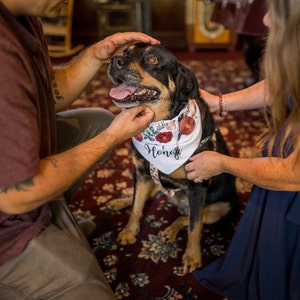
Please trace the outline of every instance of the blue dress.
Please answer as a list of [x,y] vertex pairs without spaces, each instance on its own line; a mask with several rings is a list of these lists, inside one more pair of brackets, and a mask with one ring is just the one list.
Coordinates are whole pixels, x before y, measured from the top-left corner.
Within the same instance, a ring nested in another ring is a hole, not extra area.
[[[254,186],[248,201],[247,206],[228,249],[225,255],[219,258],[203,269],[196,270],[193,274],[199,283],[212,291],[231,300],[300,300],[300,192],[289,192],[273,191]],[[266,156],[265,150],[262,156]],[[287,150],[286,155],[291,152]]]

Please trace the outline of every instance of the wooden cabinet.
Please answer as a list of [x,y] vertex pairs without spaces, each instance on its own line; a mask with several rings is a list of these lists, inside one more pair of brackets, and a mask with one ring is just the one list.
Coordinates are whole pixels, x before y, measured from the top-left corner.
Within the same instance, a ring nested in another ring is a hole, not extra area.
[[215,23],[210,20],[214,7],[214,1],[202,0],[186,0],[186,14],[185,18],[186,30],[186,36],[188,47],[190,52],[194,52],[198,48],[222,48],[233,49],[235,45],[235,35],[232,31],[227,29],[221,24]]
[[117,32],[134,31],[142,31],[142,17],[141,0],[110,1],[102,0],[95,0],[96,4],[98,20],[98,39],[102,39],[109,35]]

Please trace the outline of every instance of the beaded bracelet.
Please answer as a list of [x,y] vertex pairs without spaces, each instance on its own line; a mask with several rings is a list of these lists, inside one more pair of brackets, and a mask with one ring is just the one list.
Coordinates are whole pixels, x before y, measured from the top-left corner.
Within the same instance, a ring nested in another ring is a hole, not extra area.
[[223,98],[223,95],[220,91],[219,96],[219,113],[220,117],[225,117],[227,114],[226,107],[226,103]]

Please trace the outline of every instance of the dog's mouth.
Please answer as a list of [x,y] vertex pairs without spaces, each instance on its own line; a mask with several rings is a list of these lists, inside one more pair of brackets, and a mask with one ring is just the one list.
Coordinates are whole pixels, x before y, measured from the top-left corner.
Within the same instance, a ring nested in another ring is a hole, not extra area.
[[113,99],[113,101],[117,106],[126,108],[131,107],[137,106],[141,104],[151,103],[156,102],[159,98],[160,92],[157,88],[151,87],[151,88],[143,86],[137,87],[129,85],[125,83],[121,83],[120,85],[116,87],[111,89],[110,94]]

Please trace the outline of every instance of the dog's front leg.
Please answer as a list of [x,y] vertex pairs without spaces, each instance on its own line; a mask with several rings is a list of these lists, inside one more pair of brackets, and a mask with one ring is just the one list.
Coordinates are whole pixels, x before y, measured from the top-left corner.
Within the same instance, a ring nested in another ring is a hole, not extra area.
[[186,250],[183,256],[183,274],[187,274],[202,266],[201,240],[203,223],[202,220],[203,211],[205,206],[207,190],[206,183],[195,183],[190,180],[189,185],[188,194],[190,210],[190,222],[188,232],[188,238]]
[[135,189],[133,205],[132,211],[128,222],[124,229],[120,232],[118,237],[118,241],[121,245],[132,244],[136,242],[136,236],[139,230],[140,226],[140,220],[143,214],[143,211],[146,201],[155,194],[157,190],[156,186],[152,180],[144,181],[138,181],[135,185]]

